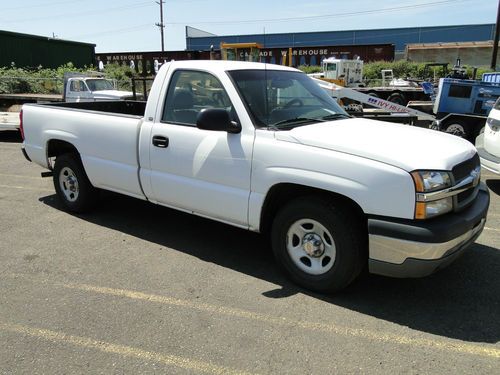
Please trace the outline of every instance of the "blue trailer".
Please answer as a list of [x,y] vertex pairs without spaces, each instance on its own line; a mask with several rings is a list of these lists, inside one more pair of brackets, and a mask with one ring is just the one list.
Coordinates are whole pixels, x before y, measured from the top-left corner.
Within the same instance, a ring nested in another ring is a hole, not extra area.
[[481,81],[462,79],[446,78],[440,79],[437,95],[434,104],[433,111],[436,117],[433,127],[446,132],[458,135],[472,141],[481,132],[484,127],[486,119],[496,100],[500,95],[500,73],[489,73],[484,75]]

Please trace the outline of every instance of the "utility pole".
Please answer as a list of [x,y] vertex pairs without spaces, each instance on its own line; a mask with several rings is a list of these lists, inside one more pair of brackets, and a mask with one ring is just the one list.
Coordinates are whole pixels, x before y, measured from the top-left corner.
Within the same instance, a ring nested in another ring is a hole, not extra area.
[[500,0],[499,1],[499,3],[497,11],[497,17],[495,35],[493,45],[493,50],[491,64],[491,69],[496,70],[497,57],[500,29]]
[[164,52],[164,30],[165,26],[163,20],[163,4],[166,2],[163,0],[158,1],[155,2],[160,5],[160,23],[158,23],[154,24],[160,28],[161,38],[161,51]]

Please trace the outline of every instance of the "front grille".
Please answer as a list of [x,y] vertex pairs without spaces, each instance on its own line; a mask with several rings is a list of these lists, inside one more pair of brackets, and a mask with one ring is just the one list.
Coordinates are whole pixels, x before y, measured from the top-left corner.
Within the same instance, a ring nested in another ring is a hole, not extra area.
[[460,181],[469,176],[471,172],[475,169],[480,166],[480,160],[478,154],[476,153],[473,157],[453,167],[452,172],[455,182],[456,183],[460,182]]
[[[452,170],[454,182],[456,184],[460,183],[464,179],[470,175],[472,171],[480,167],[480,160],[477,152],[473,157],[461,163],[456,165]],[[469,189],[458,194],[455,199],[455,210],[458,211],[464,209],[472,203],[476,197],[479,189],[479,185],[476,186]]]

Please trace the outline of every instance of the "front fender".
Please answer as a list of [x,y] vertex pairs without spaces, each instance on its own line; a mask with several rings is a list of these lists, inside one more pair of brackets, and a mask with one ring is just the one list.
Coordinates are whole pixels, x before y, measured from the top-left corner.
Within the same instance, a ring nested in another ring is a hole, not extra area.
[[275,150],[272,154],[267,150],[260,152],[257,145],[254,158],[249,206],[249,228],[260,228],[261,213],[267,196],[273,187],[279,184],[294,184],[330,192],[346,197],[354,202],[368,215],[384,216],[409,219],[413,219],[415,206],[415,189],[413,181],[409,173],[401,168],[373,160],[353,155],[288,143],[283,145],[287,150]]

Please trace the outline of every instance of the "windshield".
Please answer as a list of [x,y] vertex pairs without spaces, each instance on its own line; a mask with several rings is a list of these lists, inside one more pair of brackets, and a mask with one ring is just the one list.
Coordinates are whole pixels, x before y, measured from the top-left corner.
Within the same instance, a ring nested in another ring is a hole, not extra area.
[[272,70],[237,70],[227,72],[235,83],[238,90],[253,118],[254,122],[257,126],[283,129],[323,121],[348,117],[345,111],[325,92],[312,80],[306,75],[300,72]]
[[113,90],[114,88],[112,82],[104,79],[87,79],[86,82],[90,91]]

